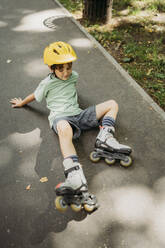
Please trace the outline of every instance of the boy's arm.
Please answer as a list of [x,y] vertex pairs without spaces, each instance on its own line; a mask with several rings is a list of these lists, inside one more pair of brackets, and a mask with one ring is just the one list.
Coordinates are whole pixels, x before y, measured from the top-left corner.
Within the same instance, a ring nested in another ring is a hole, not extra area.
[[17,98],[11,99],[10,103],[11,103],[13,108],[19,107],[17,108],[22,107],[27,104],[35,100],[35,98],[34,93],[33,93],[29,95],[24,99],[22,100],[21,98]]

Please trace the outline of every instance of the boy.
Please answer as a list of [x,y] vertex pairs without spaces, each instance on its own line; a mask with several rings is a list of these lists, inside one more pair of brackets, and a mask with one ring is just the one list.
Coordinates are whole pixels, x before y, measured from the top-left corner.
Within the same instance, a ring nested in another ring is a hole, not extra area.
[[75,86],[77,81],[78,75],[75,71],[72,71],[72,62],[76,60],[77,58],[76,54],[71,46],[64,42],[54,42],[44,49],[44,63],[48,65],[51,71],[51,72],[39,85],[35,91],[23,100],[20,98],[11,99],[12,107],[21,107],[35,100],[39,102],[44,98],[46,99],[48,109],[50,109],[50,114],[48,118],[49,120],[50,126],[58,135],[62,154],[64,159],[63,163],[66,180],[56,187],[56,192],[68,189],[75,191],[86,192],[87,190],[87,183],[81,166],[78,161],[78,157],[75,148],[73,144],[72,139],[80,136],[81,130],[86,130],[99,125],[99,121],[102,117],[102,126],[96,140],[100,147],[108,147],[113,151],[131,153],[131,148],[121,144],[113,137],[115,122],[118,111],[118,104],[113,100],[109,100],[95,106],[92,106],[84,110],[80,109],[77,100],[77,94]]

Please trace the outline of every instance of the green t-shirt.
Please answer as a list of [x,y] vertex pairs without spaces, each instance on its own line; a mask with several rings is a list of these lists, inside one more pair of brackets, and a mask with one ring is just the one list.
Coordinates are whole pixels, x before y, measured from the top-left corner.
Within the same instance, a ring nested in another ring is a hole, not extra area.
[[78,98],[76,88],[76,84],[78,77],[78,76],[77,72],[73,71],[70,77],[66,80],[61,80],[57,78],[52,74],[50,74],[43,80],[40,83],[36,89],[34,93],[36,101],[41,102],[43,98],[45,98],[47,103],[47,107],[50,111],[50,114],[48,118],[49,119],[50,127],[52,127],[54,119],[60,117],[69,116],[73,116],[79,114],[82,110],[79,106],[78,101],[77,103]]

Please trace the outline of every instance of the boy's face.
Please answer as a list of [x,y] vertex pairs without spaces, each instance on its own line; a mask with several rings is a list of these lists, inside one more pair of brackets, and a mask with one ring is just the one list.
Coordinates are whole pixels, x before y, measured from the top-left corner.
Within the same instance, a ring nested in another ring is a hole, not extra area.
[[56,66],[55,73],[58,78],[62,80],[67,80],[70,76],[72,72],[72,63],[67,63],[62,65]]

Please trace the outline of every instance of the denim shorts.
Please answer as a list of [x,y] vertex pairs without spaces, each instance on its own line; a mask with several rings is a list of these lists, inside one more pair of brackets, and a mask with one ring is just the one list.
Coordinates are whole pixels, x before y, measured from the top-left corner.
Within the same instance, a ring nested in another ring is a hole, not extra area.
[[96,106],[91,106],[83,110],[80,114],[73,116],[69,116],[56,118],[53,123],[53,125],[52,129],[58,134],[57,129],[57,124],[60,120],[64,120],[68,121],[68,122],[71,126],[73,130],[73,139],[74,139],[78,138],[81,134],[81,131],[84,130],[88,130],[92,128],[97,127],[99,126],[99,122],[96,117]]

